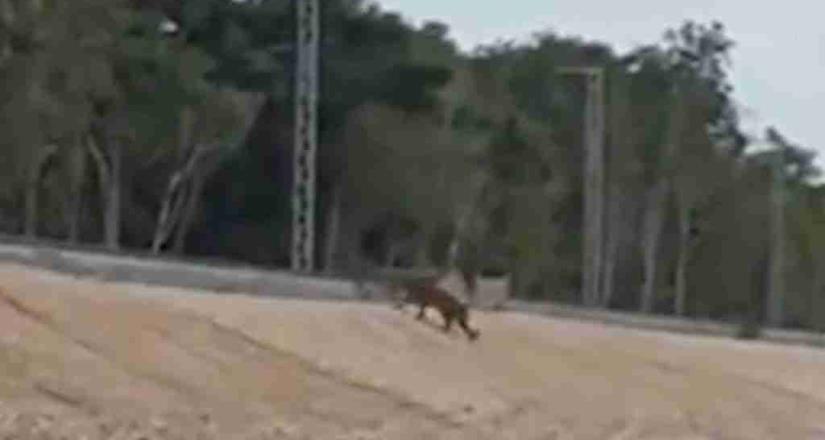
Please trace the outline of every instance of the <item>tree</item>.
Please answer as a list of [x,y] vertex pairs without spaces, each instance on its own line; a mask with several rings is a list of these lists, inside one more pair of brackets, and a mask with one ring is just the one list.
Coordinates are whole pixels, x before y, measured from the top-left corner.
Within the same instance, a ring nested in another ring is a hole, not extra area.
[[79,140],[93,110],[86,96],[107,94],[110,89],[99,51],[106,43],[105,33],[111,25],[111,17],[100,13],[93,1],[84,0],[71,5],[29,2],[14,2],[13,22],[7,23],[11,41],[10,61],[3,72],[10,96],[4,111],[4,118],[14,134],[10,137],[7,151],[30,151],[25,187],[26,213],[25,230],[28,235],[35,235],[38,222],[40,183],[43,177],[44,166],[57,156],[61,149],[81,149]]
[[[324,102],[321,111],[319,173],[319,187],[325,226],[327,271],[335,270],[336,261],[357,259],[354,255],[339,255],[337,248],[348,247],[357,251],[361,232],[371,220],[358,220],[353,216],[343,220],[342,210],[353,197],[350,177],[372,171],[361,167],[370,162],[351,161],[351,157],[359,154],[348,141],[344,150],[338,147],[338,139],[352,136],[352,124],[362,125],[350,118],[369,108],[371,103],[386,106],[390,114],[400,110],[404,115],[396,114],[421,132],[421,139],[433,139],[436,145],[450,144],[449,133],[444,129],[446,110],[437,91],[450,82],[453,59],[449,55],[450,44],[443,40],[444,35],[424,30],[413,30],[403,23],[397,14],[383,12],[378,7],[365,7],[359,2],[332,2],[326,8],[326,36],[323,47],[326,62],[322,77],[322,91]],[[422,205],[415,218],[421,228],[419,248],[424,249],[431,235],[431,219],[420,218],[429,208]],[[370,123],[367,130],[381,139],[390,128]],[[419,183],[401,179],[415,187],[430,188],[431,182],[425,178]],[[441,164],[444,156],[434,156],[432,162]],[[388,115],[387,123],[395,125],[395,117]],[[438,154],[438,150],[427,150],[425,146],[419,150]],[[396,212],[403,217],[411,215],[403,210]],[[395,194],[402,199],[406,196],[402,192]],[[346,243],[346,237],[352,238],[354,242]],[[435,51],[423,51],[422,46]],[[397,147],[385,151],[400,151]]]
[[[465,144],[456,142],[449,129],[440,125],[427,115],[414,116],[382,106],[367,106],[354,113],[344,147],[349,153],[343,166],[342,189],[345,195],[344,206],[349,207],[344,223],[348,225],[355,224],[365,228],[384,212],[390,212],[414,222],[421,235],[420,246],[427,247],[434,231],[443,223],[451,223],[456,217],[456,207],[461,206],[474,184],[475,174],[472,163],[467,159],[470,152]],[[364,174],[362,166],[368,159],[372,165],[370,171]],[[376,182],[383,183],[376,188]]]
[[667,131],[659,134],[663,147],[655,161],[649,162],[648,175],[650,180],[645,211],[642,244],[644,267],[644,279],[640,308],[643,312],[651,312],[655,305],[655,292],[657,284],[657,265],[660,239],[666,219],[666,206],[671,186],[676,184],[679,225],[679,239],[674,307],[679,314],[685,313],[686,272],[689,255],[690,214],[701,197],[702,189],[689,188],[699,180],[692,178],[700,173],[699,165],[713,159],[715,154],[738,154],[742,148],[741,136],[738,132],[736,114],[729,97],[731,88],[727,82],[726,69],[727,55],[732,43],[725,35],[722,26],[716,22],[706,26],[687,21],[677,30],[668,31],[665,38],[666,46],[664,51],[654,47],[641,49],[631,57],[642,75],[645,70],[659,76],[666,91],[659,92],[670,97],[663,103],[668,109]]
[[775,148],[771,153],[770,163],[771,173],[771,244],[769,260],[769,283],[766,301],[766,322],[772,326],[782,326],[787,316],[785,304],[788,300],[788,268],[792,267],[789,261],[788,230],[787,219],[790,199],[796,198],[792,194],[801,191],[807,180],[818,175],[819,171],[813,164],[813,152],[792,144],[772,126],[766,131],[765,139]]
[[177,165],[170,176],[161,203],[151,248],[156,254],[168,239],[174,235],[173,250],[177,253],[182,253],[186,236],[193,221],[201,196],[204,181],[220,160],[230,154],[245,140],[247,133],[259,111],[265,97],[258,95],[247,95],[234,92],[206,91],[200,102],[194,105],[186,105],[180,108]]
[[795,245],[788,248],[799,250],[800,258],[794,276],[788,278],[806,281],[804,285],[792,290],[799,292],[806,292],[804,298],[800,298],[798,310],[802,316],[801,320],[806,327],[819,331],[825,330],[825,282],[822,275],[825,264],[825,240],[825,231],[823,227],[825,223],[825,201],[822,185],[807,185],[798,189],[797,203],[793,203],[791,213],[796,215],[790,216],[792,225],[789,230],[797,232],[791,235]]

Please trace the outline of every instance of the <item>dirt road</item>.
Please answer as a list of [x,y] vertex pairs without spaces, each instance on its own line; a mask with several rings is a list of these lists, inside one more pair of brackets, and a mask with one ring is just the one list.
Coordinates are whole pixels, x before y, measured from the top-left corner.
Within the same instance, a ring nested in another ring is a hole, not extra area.
[[1,265],[0,280],[0,438],[360,439],[825,439],[825,352],[814,349],[649,332],[508,313],[473,314],[472,323],[483,331],[479,341],[470,344],[458,331],[445,335],[433,326],[414,321],[412,309],[403,314],[386,305],[305,301],[208,294],[195,295],[185,290],[83,280],[13,265]]

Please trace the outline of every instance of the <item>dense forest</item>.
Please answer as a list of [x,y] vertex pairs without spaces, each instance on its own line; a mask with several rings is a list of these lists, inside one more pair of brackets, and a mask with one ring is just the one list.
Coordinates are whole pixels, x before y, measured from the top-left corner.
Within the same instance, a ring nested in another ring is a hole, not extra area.
[[[464,53],[457,48],[444,24],[433,22],[414,27],[400,15],[357,0],[324,0],[318,184],[317,258],[325,272],[342,273],[362,264],[423,268],[456,263],[490,274],[511,273],[516,296],[601,307],[706,318],[768,320],[772,325],[825,329],[825,191],[811,180],[818,175],[813,153],[773,128],[755,135],[742,132],[729,78],[732,41],[721,23],[673,23],[660,40],[621,54],[607,44],[545,30],[524,44],[505,41]],[[0,0],[0,231],[30,237],[182,255],[213,256],[273,267],[289,266],[294,10],[289,0],[232,1],[228,0]],[[606,159],[603,256],[596,295],[580,296],[582,261],[582,195],[586,86],[583,77],[561,73],[571,67],[603,68]],[[770,148],[752,151],[756,141],[769,143]]]

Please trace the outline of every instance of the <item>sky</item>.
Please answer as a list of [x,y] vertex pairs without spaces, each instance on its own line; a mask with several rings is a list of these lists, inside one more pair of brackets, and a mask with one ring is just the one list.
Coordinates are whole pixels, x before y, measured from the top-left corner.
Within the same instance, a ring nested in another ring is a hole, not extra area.
[[462,49],[469,50],[481,43],[491,43],[499,39],[529,40],[533,33],[550,29],[557,33],[607,43],[621,53],[641,44],[658,42],[667,28],[676,27],[688,18],[700,22],[721,21],[736,44],[732,52],[733,66],[731,74],[735,98],[741,107],[743,127],[750,133],[762,136],[766,126],[775,126],[789,141],[819,152],[818,165],[825,167],[825,113],[821,109],[825,99],[825,27],[822,20],[825,15],[825,3],[820,0],[790,0],[759,3],[753,0],[539,0],[377,0],[384,10],[399,11],[407,20],[418,25],[427,20],[436,20],[449,25],[452,37]]

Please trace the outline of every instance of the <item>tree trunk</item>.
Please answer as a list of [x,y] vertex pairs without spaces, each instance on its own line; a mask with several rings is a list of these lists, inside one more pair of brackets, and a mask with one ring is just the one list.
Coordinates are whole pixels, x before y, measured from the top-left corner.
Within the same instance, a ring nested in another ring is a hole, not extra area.
[[183,202],[183,190],[180,189],[185,185],[184,179],[183,170],[179,170],[174,173],[170,179],[161,202],[161,207],[155,229],[151,246],[151,251],[154,255],[159,253],[163,245],[168,239],[173,230],[175,222],[176,222]]
[[27,238],[34,238],[37,234],[37,227],[39,223],[39,192],[43,168],[47,162],[57,151],[57,145],[49,145],[44,147],[42,151],[39,151],[31,164],[26,180],[25,197],[25,210],[24,233]]
[[752,281],[751,286],[758,287],[749,289],[748,288],[746,306],[742,323],[737,336],[741,338],[750,339],[758,338],[762,330],[762,324],[760,320],[760,316],[763,303],[762,287],[766,285],[766,273],[769,265],[767,255],[764,255],[750,268]]
[[[93,136],[88,137],[88,149],[94,159],[98,169],[100,192],[103,204],[104,244],[109,250],[118,250],[120,239],[120,223],[121,185],[120,181],[121,173],[121,146],[118,140],[106,139],[107,145],[103,148],[96,142]],[[103,152],[108,152],[108,158]]]
[[[824,302],[823,301],[823,296],[825,293],[823,278],[815,268],[813,274],[812,287],[810,295],[811,307],[811,327],[816,331],[821,332],[825,331],[825,309],[823,309]],[[819,250],[815,250],[814,252],[819,252]]]
[[[27,238],[35,238],[37,235],[37,226],[39,222],[38,209],[39,211],[39,183],[40,181],[38,176],[39,173],[30,175],[27,180],[25,192],[25,210],[24,233]],[[31,173],[35,173],[34,169],[29,172]]]
[[458,261],[458,257],[460,249],[460,240],[458,234],[455,234],[452,238],[448,247],[446,266],[449,269],[455,268]]
[[[178,159],[179,167],[170,177],[161,202],[154,234],[150,249],[153,254],[158,254],[171,236],[173,241],[171,251],[181,255],[185,250],[185,243],[200,202],[200,197],[208,173],[201,170],[203,157],[216,151],[217,146],[198,143],[194,141],[194,133],[196,122],[196,115],[191,107],[185,107],[180,114],[178,141]],[[266,94],[253,94],[246,99],[243,127],[238,136],[237,142],[243,142],[266,101]]]
[[67,204],[67,239],[69,243],[74,244],[79,241],[80,231],[80,225],[83,208],[83,192],[86,174],[86,151],[82,144],[75,145],[69,153],[68,173],[70,186]]
[[[622,229],[620,207],[619,193],[618,189],[611,189],[611,193],[608,202],[609,220],[606,242],[601,286],[602,290],[599,300],[599,306],[603,308],[608,308],[612,300],[614,292],[614,280],[616,263]],[[618,184],[614,184],[613,188],[617,188]]]
[[195,122],[195,115],[192,109],[187,106],[182,109],[180,115],[178,142],[178,161],[183,164],[189,151],[193,147],[192,143],[193,133]]
[[420,232],[415,254],[415,267],[420,268],[428,268],[432,267],[432,262],[430,258],[430,243],[431,235],[429,230],[424,230]]
[[644,277],[640,305],[640,311],[644,313],[650,313],[653,309],[655,298],[657,267],[657,253],[664,220],[666,198],[668,190],[667,178],[662,177],[649,192],[647,201],[642,234],[642,247],[644,270]]
[[460,216],[455,222],[454,232],[447,249],[446,267],[449,269],[455,268],[458,261],[462,238],[464,230],[463,221],[463,216]]
[[84,208],[84,198],[82,192],[76,192],[72,197],[68,207],[67,232],[67,240],[69,244],[76,244],[80,242],[81,228],[81,221]]
[[[198,169],[201,157],[210,152],[211,147],[195,146],[186,162],[170,177],[162,200],[151,248],[153,254],[159,253],[162,247],[174,232],[177,224],[179,232],[175,234],[173,249],[182,250],[180,240],[184,240],[190,228],[192,219],[199,203],[199,199],[205,177]],[[184,233],[184,237],[179,236]]]
[[[181,221],[180,217],[185,205],[189,204],[186,195],[189,175],[188,177],[187,172],[191,165],[187,157],[192,153],[192,142],[195,119],[195,115],[192,107],[186,106],[179,113],[177,156],[177,162],[182,165],[171,176],[161,203],[161,207],[151,248],[152,254],[158,254],[163,246],[175,231],[175,225]],[[173,248],[177,248],[178,234],[175,234]]]
[[182,255],[185,250],[186,239],[190,230],[200,203],[200,198],[204,182],[204,177],[200,174],[196,172],[192,177],[189,190],[187,194],[185,205],[180,222],[176,230],[172,250],[173,254]]
[[24,233],[27,238],[35,238],[37,235],[37,227],[39,220],[38,212],[39,206],[39,179],[35,179],[34,176],[30,176],[27,182],[25,193],[25,212]]
[[324,270],[327,274],[331,274],[337,269],[335,264],[339,239],[340,222],[341,212],[341,185],[335,182],[331,191],[331,199],[327,213],[326,224],[326,231],[324,257]]
[[384,268],[390,268],[394,267],[398,252],[398,245],[392,240],[387,246],[384,262]]
[[447,270],[456,269],[459,263],[459,259],[463,250],[464,243],[467,239],[470,223],[475,212],[475,203],[474,203],[459,211],[455,220],[454,233],[448,247],[446,266]]
[[[608,308],[613,300],[614,292],[614,279],[619,249],[626,226],[627,218],[623,211],[628,208],[622,206],[625,200],[623,180],[618,170],[614,169],[613,178],[609,188],[607,204],[607,223],[601,279],[600,285],[599,306],[603,308]],[[620,163],[615,163],[616,168],[624,165]]]
[[677,316],[686,316],[687,287],[687,266],[690,255],[690,234],[691,228],[690,207],[688,203],[683,200],[679,200],[678,212],[679,218],[679,240],[678,251],[675,286],[674,311]]
[[664,148],[656,169],[657,179],[653,186],[649,191],[646,203],[642,236],[642,247],[644,270],[644,280],[642,288],[640,304],[640,311],[644,313],[652,313],[655,303],[656,278],[657,272],[657,256],[660,239],[665,219],[667,199],[670,187],[670,178],[667,168],[673,161],[673,157],[678,148],[679,137],[681,133],[682,103],[679,88],[675,86],[672,90],[673,101]]
[[114,251],[119,250],[120,246],[121,218],[121,181],[122,159],[122,147],[119,140],[112,140],[108,149],[110,153],[110,167],[111,171],[107,191],[104,223],[105,225],[105,244],[108,249]]

